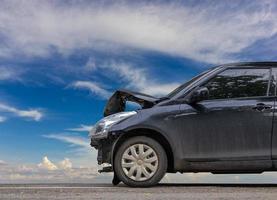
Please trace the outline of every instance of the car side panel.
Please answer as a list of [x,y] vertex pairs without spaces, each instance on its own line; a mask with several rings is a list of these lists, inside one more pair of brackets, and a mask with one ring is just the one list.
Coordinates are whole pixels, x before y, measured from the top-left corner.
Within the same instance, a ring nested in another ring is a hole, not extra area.
[[[183,127],[183,132],[179,133],[179,137],[183,142],[183,154],[185,159],[193,161],[207,161],[230,160],[271,160],[271,134],[274,98],[252,99],[209,101],[200,102],[197,106],[199,107],[195,115],[189,116],[181,116],[184,122]],[[256,105],[262,102],[273,107],[269,109],[262,111],[258,111],[253,109]]]

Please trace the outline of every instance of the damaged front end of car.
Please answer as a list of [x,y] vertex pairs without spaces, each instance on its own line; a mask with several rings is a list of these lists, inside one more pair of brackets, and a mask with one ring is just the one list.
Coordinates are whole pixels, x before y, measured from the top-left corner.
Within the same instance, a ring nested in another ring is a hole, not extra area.
[[91,131],[89,135],[91,139],[91,146],[98,150],[98,154],[97,159],[99,165],[105,164],[106,166],[102,168],[99,172],[112,172],[113,170],[112,166],[113,148],[120,135],[124,132],[124,130],[120,130],[116,132],[110,131],[111,127],[122,122],[123,121],[137,115],[137,111],[131,111],[125,112],[126,104],[127,101],[134,102],[140,105],[141,109],[150,108],[154,106],[158,101],[159,103],[159,98],[152,97],[152,96],[136,92],[132,92],[127,90],[117,90],[111,97],[108,101],[104,111],[104,118],[97,122]]
[[117,113],[125,111],[127,101],[134,102],[140,105],[142,109],[147,108],[149,108],[156,104],[159,99],[159,98],[154,97],[149,95],[137,92],[135,92],[127,90],[117,90],[109,99],[104,111],[104,117]]
[[98,154],[97,158],[99,166],[100,164],[107,163],[112,164],[111,160],[112,154],[113,145],[118,137],[118,134],[114,132],[110,132],[110,128],[114,125],[119,123],[124,120],[131,117],[132,116],[137,114],[137,112],[135,111],[132,111],[128,112],[122,112],[113,114],[106,117],[105,117],[95,124],[89,135],[91,139],[91,146],[98,150]]

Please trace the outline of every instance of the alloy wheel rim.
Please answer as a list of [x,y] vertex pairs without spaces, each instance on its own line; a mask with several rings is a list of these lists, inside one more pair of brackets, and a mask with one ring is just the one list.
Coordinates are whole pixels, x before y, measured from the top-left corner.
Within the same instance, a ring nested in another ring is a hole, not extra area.
[[126,176],[131,179],[135,181],[145,181],[150,179],[156,172],[158,168],[158,157],[154,149],[145,144],[134,144],[127,148],[124,152],[122,156],[121,163],[122,168]]

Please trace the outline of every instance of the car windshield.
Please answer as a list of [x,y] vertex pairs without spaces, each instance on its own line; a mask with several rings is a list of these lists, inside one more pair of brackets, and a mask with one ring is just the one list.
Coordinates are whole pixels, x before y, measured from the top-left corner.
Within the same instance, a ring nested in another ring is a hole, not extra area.
[[209,72],[215,68],[213,68],[208,70],[207,70],[198,75],[194,77],[190,80],[181,85],[167,95],[166,98],[169,98],[167,99],[171,98],[177,94],[193,82],[200,78]]

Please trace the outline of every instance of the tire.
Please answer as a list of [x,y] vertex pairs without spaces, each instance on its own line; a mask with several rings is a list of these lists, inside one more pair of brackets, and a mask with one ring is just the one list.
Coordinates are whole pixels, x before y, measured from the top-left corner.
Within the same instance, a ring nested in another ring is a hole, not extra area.
[[113,168],[119,179],[125,184],[132,187],[148,187],[156,185],[164,176],[167,170],[167,156],[165,151],[161,145],[156,141],[151,138],[144,136],[137,136],[128,139],[120,146],[115,155],[114,164]]

